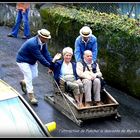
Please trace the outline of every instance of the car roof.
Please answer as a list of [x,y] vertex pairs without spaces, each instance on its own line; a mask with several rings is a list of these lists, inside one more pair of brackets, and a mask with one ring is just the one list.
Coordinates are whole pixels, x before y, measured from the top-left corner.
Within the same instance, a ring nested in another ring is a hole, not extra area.
[[0,101],[13,98],[18,96],[18,93],[16,92],[17,91],[12,88],[2,80],[0,78]]
[[18,92],[7,83],[1,79],[0,80],[0,102],[3,101],[18,97],[20,97],[18,98],[22,101],[20,102],[23,102],[25,106],[29,111],[35,119],[39,124],[40,126],[41,124],[41,127],[45,135],[51,137],[51,136],[47,129],[40,119],[28,103]]

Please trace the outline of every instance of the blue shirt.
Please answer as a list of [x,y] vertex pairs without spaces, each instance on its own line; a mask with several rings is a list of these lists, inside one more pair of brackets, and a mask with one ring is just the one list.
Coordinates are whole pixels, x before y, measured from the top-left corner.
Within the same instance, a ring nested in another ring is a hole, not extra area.
[[52,58],[48,50],[48,47],[46,43],[41,45],[40,44],[38,38],[38,36],[34,36],[36,37],[33,37],[24,42],[20,49],[19,50],[16,57],[16,62],[20,63],[23,62],[28,63],[32,65],[36,63],[38,61],[42,64],[47,67],[50,67],[50,63],[52,63]]
[[97,38],[93,35],[90,36],[88,42],[86,43],[82,40],[82,36],[81,35],[77,37],[75,41],[75,47],[74,54],[76,62],[80,62],[79,61],[81,62],[83,59],[84,52],[85,50],[89,50],[92,51],[93,57],[93,61],[96,61],[97,59],[98,48],[96,47],[98,47],[97,44]]

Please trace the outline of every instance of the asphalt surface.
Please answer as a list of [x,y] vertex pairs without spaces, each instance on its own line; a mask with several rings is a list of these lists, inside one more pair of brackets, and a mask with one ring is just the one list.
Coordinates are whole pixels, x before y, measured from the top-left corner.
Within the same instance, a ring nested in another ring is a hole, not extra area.
[[[119,103],[118,112],[120,113],[121,117],[121,121],[119,122],[114,119],[115,118],[110,117],[100,118],[89,120],[85,122],[83,127],[78,126],[65,116],[58,111],[52,106],[44,100],[44,95],[53,93],[53,87],[52,80],[53,80],[51,76],[47,74],[47,68],[39,64],[39,77],[37,78],[33,81],[34,89],[36,95],[38,100],[39,101],[38,106],[33,106],[31,105],[34,110],[40,118],[41,119],[43,123],[47,123],[51,121],[56,121],[57,125],[57,130],[52,133],[53,138],[54,137],[102,137],[106,138],[111,137],[133,137],[135,138],[140,137],[140,100],[139,100],[128,95],[127,94],[107,85],[106,89]],[[27,96],[28,95],[23,95],[23,94],[20,88],[19,82],[23,77],[23,76],[18,67],[15,60],[16,55],[17,51],[21,46],[21,44],[26,40],[24,40],[20,38],[21,34],[21,32],[18,38],[11,38],[7,37],[7,35],[11,30],[11,28],[3,26],[0,26],[0,78],[6,82],[14,88],[28,101]]]

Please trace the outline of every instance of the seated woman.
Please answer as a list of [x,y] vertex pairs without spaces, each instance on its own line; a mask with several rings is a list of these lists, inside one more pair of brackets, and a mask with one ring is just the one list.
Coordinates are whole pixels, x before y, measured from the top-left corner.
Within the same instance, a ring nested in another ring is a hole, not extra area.
[[72,48],[68,47],[64,48],[62,52],[63,54],[63,59],[61,60],[59,60],[55,62],[55,56],[53,60],[54,64],[52,65],[52,69],[54,73],[54,78],[60,87],[61,82],[60,82],[61,80],[60,79],[64,80],[66,83],[67,88],[71,90],[73,94],[77,104],[79,108],[83,107],[82,101],[83,99],[83,92],[84,94],[83,88],[84,90],[83,85],[80,79],[78,79],[78,76],[76,72],[76,63],[71,61],[72,60],[73,52]]
[[[77,62],[76,70],[78,75],[82,80],[84,86],[85,94],[85,106],[89,107],[92,100],[92,94],[94,97],[94,104],[97,105],[101,105],[101,100],[100,96],[101,84],[99,77],[103,76],[102,75],[101,70],[100,72],[99,65],[95,62],[93,62],[92,57],[92,52],[90,50],[86,50],[85,52],[84,50],[84,58],[83,62]],[[90,89],[94,88],[93,89],[93,90]]]

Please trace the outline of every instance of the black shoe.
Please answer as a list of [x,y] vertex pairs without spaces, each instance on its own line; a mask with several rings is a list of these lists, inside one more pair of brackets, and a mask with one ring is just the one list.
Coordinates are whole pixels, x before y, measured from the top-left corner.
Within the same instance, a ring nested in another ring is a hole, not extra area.
[[15,39],[15,36],[10,33],[6,36],[10,37],[14,37]]
[[29,39],[29,37],[27,36],[22,36],[22,39]]
[[27,94],[26,83],[24,81],[20,81],[20,85],[22,90],[25,94]]

